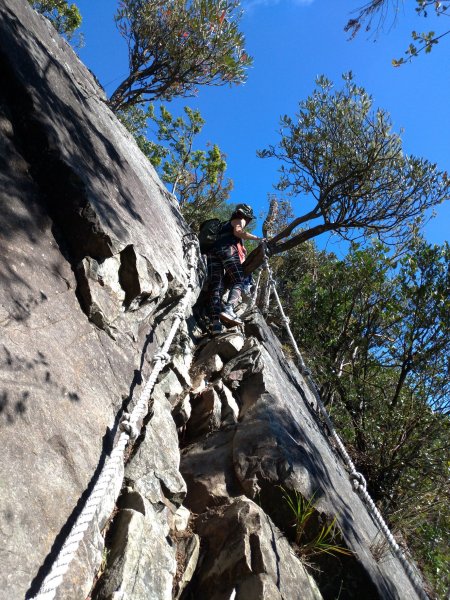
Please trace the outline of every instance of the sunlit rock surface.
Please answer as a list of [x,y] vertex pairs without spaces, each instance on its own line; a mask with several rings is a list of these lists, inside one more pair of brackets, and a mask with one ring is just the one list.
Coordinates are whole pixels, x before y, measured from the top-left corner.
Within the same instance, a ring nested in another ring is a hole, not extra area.
[[[105,104],[105,95],[68,45],[46,21],[21,0],[6,0],[0,4],[0,329],[1,511],[1,556],[0,597],[8,600],[23,598],[27,591],[35,592],[50,559],[54,557],[78,511],[86,489],[93,484],[112,445],[121,405],[140,391],[141,373],[148,374],[150,366],[142,353],[145,346],[150,357],[166,330],[171,309],[184,290],[188,279],[182,242],[187,229],[174,202],[131,138]],[[95,569],[102,557],[102,543],[87,544],[85,564]],[[173,435],[164,441],[178,457],[178,441],[169,410],[164,418]],[[80,575],[86,580],[80,587],[83,600],[92,585],[92,572]],[[146,474],[148,487],[161,473],[154,467]],[[168,484],[169,493],[180,494],[184,484],[179,473],[175,491]],[[77,597],[66,591],[66,598]],[[71,580],[80,584],[78,575]]]
[[[175,203],[131,138],[105,104],[105,97],[92,76],[47,21],[33,12],[25,0],[3,0],[0,6],[0,430],[2,450],[0,486],[1,528],[0,600],[14,600],[35,595],[111,451],[123,408],[132,408],[151,369],[151,356],[161,347],[188,279],[182,238],[188,231]],[[100,517],[89,529],[56,597],[63,600],[191,599],[226,600],[413,599],[418,597],[398,560],[388,551],[379,554],[380,536],[376,525],[351,486],[346,470],[319,420],[310,391],[257,310],[245,315],[245,332],[231,331],[211,341],[195,337],[192,317],[183,325],[173,344],[173,360],[162,372],[136,445],[127,451],[122,490],[116,504],[112,489],[101,506]],[[309,560],[295,544],[286,493],[315,499],[310,534],[335,518],[348,556],[318,556],[315,571],[304,566]]]

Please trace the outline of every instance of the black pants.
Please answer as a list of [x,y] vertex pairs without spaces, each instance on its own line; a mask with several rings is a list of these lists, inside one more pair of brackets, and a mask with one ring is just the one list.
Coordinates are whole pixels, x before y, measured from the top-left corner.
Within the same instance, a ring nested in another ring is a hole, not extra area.
[[225,273],[231,282],[231,286],[228,298],[228,304],[235,308],[241,297],[245,278],[242,266],[240,261],[237,247],[234,245],[220,248],[207,255],[208,280],[210,288],[210,302],[209,300],[210,313],[213,320],[219,319],[221,309],[221,301],[224,291],[224,281]]

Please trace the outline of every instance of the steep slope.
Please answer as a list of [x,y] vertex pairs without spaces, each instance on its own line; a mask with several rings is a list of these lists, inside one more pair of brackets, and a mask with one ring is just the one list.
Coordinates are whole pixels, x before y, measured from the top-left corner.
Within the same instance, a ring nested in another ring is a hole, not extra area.
[[[0,4],[0,122],[1,146],[0,195],[1,209],[0,230],[0,410],[2,446],[0,504],[2,509],[0,598],[22,598],[34,579],[33,590],[42,577],[44,559],[53,558],[78,511],[86,490],[93,484],[111,446],[122,404],[126,404],[149,369],[144,350],[151,356],[165,328],[168,313],[187,285],[182,236],[188,231],[175,204],[133,141],[104,103],[103,93],[65,41],[23,1],[7,1]],[[101,548],[88,548],[87,561],[101,553]]]
[[[175,203],[129,135],[106,106],[103,93],[70,48],[24,0],[3,0],[0,6],[0,202],[0,328],[1,539],[0,599],[34,598],[110,455],[123,411],[134,406],[151,371],[151,356],[161,347],[187,285],[184,239],[188,231]],[[314,401],[296,367],[284,357],[277,340],[256,309],[246,316],[245,333],[231,332],[209,342],[199,334],[191,315],[173,343],[171,362],[160,375],[142,433],[127,453],[124,482],[115,482],[76,552],[69,569],[53,597],[74,600],[204,598],[210,600],[377,598],[418,598],[397,559],[387,551],[380,557],[378,529],[351,486],[345,469],[314,410]],[[319,571],[307,571],[293,542],[285,495],[290,493],[315,498],[310,535],[336,517],[342,543],[352,555],[318,559]],[[121,492],[116,506],[113,491]]]
[[[221,562],[219,554],[214,555],[218,536],[222,528],[229,532],[233,531],[229,514],[236,502],[243,503],[243,495],[258,504],[252,510],[262,512],[263,516],[292,540],[292,516],[285,499],[288,494],[314,499],[314,514],[308,525],[312,539],[321,523],[335,520],[341,535],[339,544],[352,551],[350,556],[320,554],[311,559],[316,568],[312,572],[323,598],[417,598],[417,592],[397,560],[386,546],[380,554],[382,540],[377,525],[353,489],[342,461],[331,443],[315,409],[315,400],[304,380],[290,360],[284,356],[280,344],[258,311],[254,310],[246,315],[244,344],[231,360],[225,339],[211,341],[203,350],[193,367],[198,369],[202,363],[208,381],[200,414],[205,415],[211,391],[215,391],[223,418],[215,419],[212,411],[209,420],[190,428],[190,421],[196,417],[195,407],[201,403],[196,395],[193,400],[193,413],[187,422],[182,453],[181,471],[188,485],[186,505],[198,515],[196,519],[199,534],[206,536],[209,545],[205,548],[206,564],[200,566],[198,580],[194,584],[193,598],[229,598],[234,588],[237,592],[236,598],[309,598],[306,583],[301,586],[284,583],[288,587],[283,592],[283,575],[279,576],[279,595],[248,593],[247,582],[271,571],[260,567],[243,572],[231,570],[219,577],[217,566]],[[232,533],[219,550],[231,554],[239,564]],[[224,364],[219,371],[211,373],[207,365],[217,363],[211,359],[217,354]],[[230,406],[238,406],[235,417],[230,419]],[[278,563],[285,565],[289,562],[283,557]],[[267,536],[261,534],[261,539],[268,543]],[[272,583],[278,581],[272,572]]]

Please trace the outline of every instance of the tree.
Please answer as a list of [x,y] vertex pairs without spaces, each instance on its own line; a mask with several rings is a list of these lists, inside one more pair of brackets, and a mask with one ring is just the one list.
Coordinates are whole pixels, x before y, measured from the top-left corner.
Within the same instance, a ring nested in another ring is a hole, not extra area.
[[[345,239],[368,238],[374,236],[391,243],[409,238],[421,223],[427,210],[450,197],[450,179],[429,161],[403,154],[401,137],[392,131],[388,114],[383,109],[373,110],[373,100],[362,87],[355,85],[351,73],[343,76],[344,89],[334,90],[331,82],[323,76],[318,78],[317,86],[312,95],[300,103],[295,119],[285,115],[281,121],[281,138],[278,144],[258,153],[261,158],[277,158],[280,162],[280,178],[277,188],[293,197],[305,194],[312,207],[294,220],[270,241],[269,248],[272,253],[279,253],[326,232],[335,232]],[[249,257],[248,269],[258,266],[260,256]]]
[[194,96],[198,85],[239,84],[246,80],[245,71],[253,62],[244,49],[244,37],[238,28],[241,13],[238,0],[122,0],[116,15],[116,20],[120,32],[128,44],[130,73],[112,94],[109,103],[113,110],[148,101],[159,100],[169,100],[176,96]]
[[[350,31],[353,39],[359,31],[364,23],[366,23],[366,32],[371,29],[373,20],[378,16],[378,23],[375,28],[379,30],[388,17],[392,7],[396,19],[399,8],[399,1],[392,2],[389,0],[371,0],[357,10],[357,17],[349,19],[344,31]],[[394,66],[399,66],[409,61],[422,52],[429,53],[436,44],[444,37],[450,33],[450,29],[437,35],[434,31],[419,33],[413,30],[411,34],[413,42],[409,44],[408,48],[405,52],[406,58],[394,59],[392,62]],[[447,11],[450,5],[450,0],[416,0],[415,12],[420,16],[428,17],[430,9],[438,17],[447,15]]]
[[138,146],[145,156],[152,162],[152,158],[154,153],[154,143],[148,139],[148,130],[151,125],[150,121],[153,117],[154,112],[153,108],[146,108],[141,105],[136,105],[117,110],[116,114],[119,119],[133,136]]
[[390,328],[389,354],[392,367],[398,371],[398,378],[390,400],[391,409],[395,407],[401,399],[401,393],[406,381],[416,394],[425,396],[429,405],[434,411],[450,416],[450,382],[448,376],[450,368],[450,345],[449,341],[450,323],[450,302],[449,295],[450,273],[450,247],[447,242],[442,246],[431,246],[420,239],[414,242],[411,252],[400,261],[399,271],[395,279],[396,287],[392,295],[393,309],[395,316]]
[[439,591],[446,591],[442,575],[442,565],[448,555],[446,532],[450,522],[450,492],[448,484],[450,383],[448,378],[450,349],[450,307],[448,294],[450,271],[450,249],[448,243],[441,246],[429,245],[419,238],[414,240],[403,255],[395,257],[380,243],[364,248],[354,243],[345,259],[315,250],[311,242],[297,246],[272,261],[279,289],[291,320],[291,328],[320,387],[321,395],[358,468],[366,476],[370,493],[392,525],[402,531],[412,548],[416,549],[427,574]]
[[31,5],[34,9],[48,18],[59,33],[65,35],[70,40],[74,33],[80,26],[82,21],[81,16],[77,7],[75,4],[70,4],[65,0],[28,0]]
[[[185,117],[174,117],[164,106],[160,106],[159,117],[155,113],[153,105],[146,110],[134,105],[118,112],[119,117],[135,137],[141,149],[158,171],[163,181],[171,187],[171,193],[177,197],[182,213],[188,222],[198,223],[210,217],[225,204],[230,194],[233,184],[231,180],[225,177],[226,165],[225,157],[217,145],[212,145],[206,151],[193,148],[196,138],[201,132],[205,122],[198,111],[187,107],[183,108]],[[147,127],[156,127],[155,135],[157,142],[150,141],[147,136]]]
[[267,214],[262,226],[263,236],[266,238],[272,237],[287,226],[290,219],[294,217],[291,204],[288,200],[283,199],[273,194],[268,195],[269,206]]

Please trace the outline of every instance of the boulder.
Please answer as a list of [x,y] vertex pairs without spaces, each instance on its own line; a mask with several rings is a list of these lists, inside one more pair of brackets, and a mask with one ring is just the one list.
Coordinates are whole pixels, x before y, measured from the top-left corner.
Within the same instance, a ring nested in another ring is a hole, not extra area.
[[222,378],[224,382],[229,384],[232,389],[238,389],[240,381],[252,374],[259,372],[263,366],[260,360],[261,351],[258,342],[252,337],[247,338],[239,354],[227,362],[222,372]]
[[222,405],[221,414],[221,420],[223,425],[228,425],[235,424],[239,417],[239,407],[237,402],[233,395],[232,391],[225,385],[220,381],[221,385],[214,386],[219,396]]
[[171,405],[165,398],[155,397],[152,408],[153,415],[145,428],[145,434],[134,453],[133,458],[127,465],[125,475],[127,482],[146,499],[155,505],[162,502],[166,498],[176,505],[181,504],[186,494],[186,485],[179,471],[180,455],[178,445],[178,440],[175,423],[171,417]]
[[196,534],[179,539],[177,543],[177,556],[180,575],[175,583],[173,596],[174,600],[177,600],[182,597],[183,592],[191,580],[195,572],[197,566],[200,553],[200,537]]
[[186,432],[189,439],[194,439],[213,431],[219,428],[221,423],[222,407],[220,399],[214,388],[208,388],[200,394],[196,395],[191,401],[192,409],[191,417],[187,423],[187,427]]
[[176,406],[186,389],[173,369],[167,368],[160,377],[158,382],[155,386],[154,396],[167,398],[172,407]]
[[205,385],[206,386],[208,381],[217,380],[217,374],[223,369],[223,362],[218,354],[211,354],[201,361],[196,361],[193,366],[192,373],[192,389],[193,393],[200,393]]
[[263,511],[254,502],[244,497],[238,497],[231,504],[209,512],[197,518],[196,529],[205,542],[205,549],[202,562],[199,568],[193,593],[196,599],[221,600],[230,597],[234,590],[236,600],[259,600],[263,598],[279,598],[285,600],[323,600],[316,586],[299,559],[295,556],[288,542]]
[[163,514],[168,510],[157,511],[143,498],[145,509],[144,513],[128,508],[121,509],[115,517],[109,533],[110,543],[104,572],[94,592],[94,597],[98,600],[111,600],[120,595],[121,599],[146,600],[172,600],[172,586],[176,570],[175,547],[168,538],[167,515]]
[[172,415],[177,428],[181,428],[186,424],[190,417],[192,412],[192,407],[190,401],[190,396],[188,393],[175,407],[173,410]]
[[216,354],[220,356],[220,358],[226,362],[238,354],[243,348],[245,341],[244,337],[239,333],[230,332],[213,338],[213,339],[206,344],[197,357],[193,365],[193,369],[207,362],[209,358]]
[[191,514],[189,510],[184,506],[179,506],[174,516],[173,521],[173,529],[177,532],[185,531],[187,529],[189,521]]
[[185,504],[192,512],[200,514],[208,507],[227,503],[233,497],[242,494],[242,489],[235,475],[233,462],[232,449],[234,434],[234,429],[227,429],[214,432],[206,439],[190,445],[183,449],[180,468],[187,485],[188,492],[186,497]]

